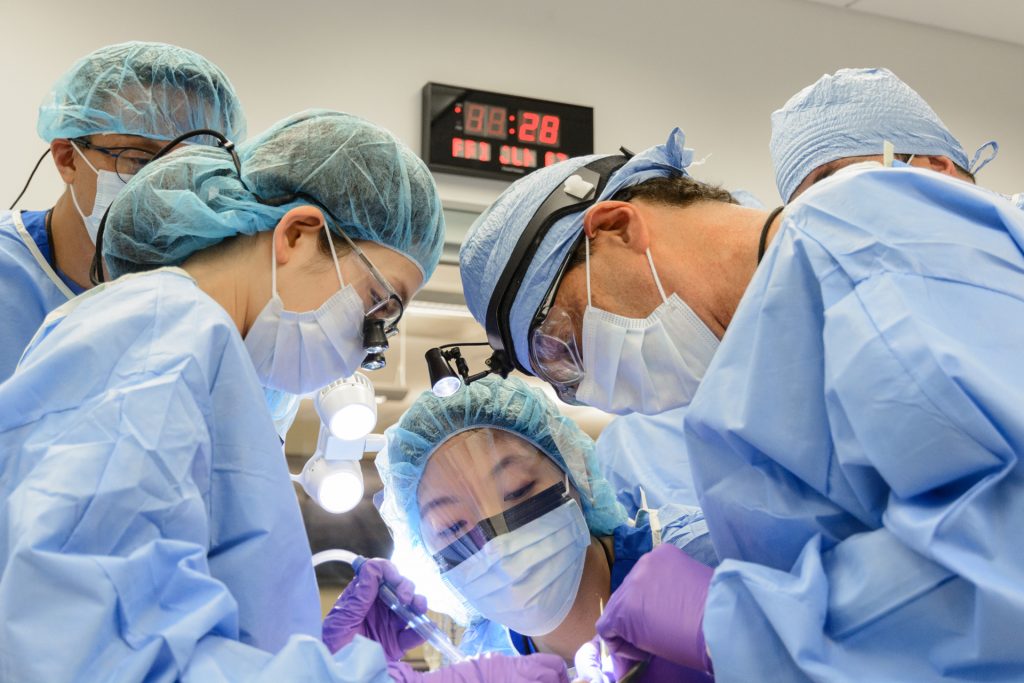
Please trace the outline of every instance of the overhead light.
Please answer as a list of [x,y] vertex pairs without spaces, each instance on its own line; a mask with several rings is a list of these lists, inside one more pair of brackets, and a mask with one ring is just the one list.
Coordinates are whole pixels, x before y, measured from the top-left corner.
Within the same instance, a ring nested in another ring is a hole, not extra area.
[[440,398],[451,396],[461,388],[463,382],[450,367],[440,348],[431,348],[425,354],[430,384],[434,395]]
[[316,451],[306,463],[299,475],[290,475],[293,481],[300,484],[307,494],[328,512],[337,514],[349,511],[357,505],[364,495],[364,483],[360,462],[364,453],[369,452],[376,453],[386,447],[386,438],[379,434],[369,434],[360,439],[347,441],[334,436],[321,424]]
[[353,509],[363,497],[364,487],[362,471],[358,460],[328,460],[323,453],[318,451],[304,466],[301,474],[293,477],[303,488],[309,496],[328,512],[339,514]]
[[377,404],[372,383],[365,375],[357,372],[350,377],[335,381],[319,391],[314,400],[316,410],[322,422],[334,437],[347,441],[355,441],[366,437],[375,427],[377,420]]

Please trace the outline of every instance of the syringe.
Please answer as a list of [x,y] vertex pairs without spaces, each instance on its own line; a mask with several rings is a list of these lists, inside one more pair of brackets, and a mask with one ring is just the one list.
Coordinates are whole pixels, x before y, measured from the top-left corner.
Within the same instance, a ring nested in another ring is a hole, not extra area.
[[[466,655],[460,652],[444,632],[425,614],[416,613],[407,605],[400,601],[393,586],[384,580],[380,586],[378,593],[381,600],[412,629],[428,643],[437,650],[451,663],[461,662],[467,659]],[[351,564],[356,574],[367,560],[361,556],[356,556]]]

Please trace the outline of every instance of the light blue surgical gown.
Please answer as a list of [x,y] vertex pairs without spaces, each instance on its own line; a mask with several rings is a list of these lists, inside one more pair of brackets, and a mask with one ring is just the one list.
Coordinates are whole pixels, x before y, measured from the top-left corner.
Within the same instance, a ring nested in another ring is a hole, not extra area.
[[0,681],[37,681],[390,681],[379,645],[361,638],[333,657],[320,642],[320,607],[307,539],[294,491],[266,403],[240,335],[225,311],[178,268],[122,278],[79,297],[49,316],[15,374],[0,386]]
[[1024,681],[1024,470],[1020,463],[1024,443],[1024,214],[996,194],[925,170],[896,168],[855,171],[816,185],[787,209],[779,232],[745,294],[686,416],[685,431],[692,468],[716,549],[722,559],[709,593],[703,626],[719,681]]
[[45,230],[45,212],[2,211],[0,215],[0,287],[3,293],[0,300],[0,381],[7,379],[13,372],[23,351],[48,313],[63,304],[83,290],[76,284],[55,271],[49,264],[49,247]]
[[653,509],[669,503],[694,506],[698,503],[682,432],[682,423],[686,406],[650,416],[637,413],[617,417],[603,429],[596,442],[595,453],[602,473],[615,490],[619,501],[626,508],[628,516],[633,517],[641,506],[640,488],[644,490],[648,505]]

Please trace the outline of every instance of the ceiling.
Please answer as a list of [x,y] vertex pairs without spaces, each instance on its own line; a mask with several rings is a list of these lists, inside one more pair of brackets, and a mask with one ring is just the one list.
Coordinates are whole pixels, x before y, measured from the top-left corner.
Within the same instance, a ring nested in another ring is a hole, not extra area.
[[1019,0],[806,0],[811,2],[843,8],[849,10],[901,20],[917,24],[940,28],[1016,44],[1024,47],[1024,1]]

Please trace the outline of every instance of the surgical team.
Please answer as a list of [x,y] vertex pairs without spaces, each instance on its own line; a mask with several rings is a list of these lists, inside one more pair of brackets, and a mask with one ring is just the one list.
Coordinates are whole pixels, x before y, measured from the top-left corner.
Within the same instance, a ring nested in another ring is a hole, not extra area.
[[[469,683],[473,682],[1024,681],[1024,546],[1019,542],[1024,492],[1024,193],[1008,196],[985,189],[982,170],[999,148],[991,142],[970,156],[920,95],[886,68],[842,69],[805,87],[771,115],[770,150],[782,205],[770,210],[744,192],[706,184],[689,173],[695,157],[679,128],[650,149],[567,159],[518,179],[475,221],[459,254],[465,299],[493,347],[491,374],[445,395],[424,392],[392,428],[376,462],[383,484],[378,509],[408,564],[369,559],[322,620],[310,549],[281,445],[301,398],[361,368],[371,332],[390,335],[440,262],[445,233],[441,202],[428,168],[402,141],[370,121],[330,109],[299,111],[249,138],[241,102],[226,74],[199,54],[168,44],[132,42],[99,48],[72,65],[39,107],[38,127],[65,189],[49,209],[0,213],[0,681],[288,681]],[[414,612],[443,607],[466,626],[459,647],[468,657],[424,673],[402,660],[422,639],[377,596],[385,582]],[[619,415],[595,442],[514,371],[544,380],[561,400]],[[436,577],[419,588],[402,573]]]

